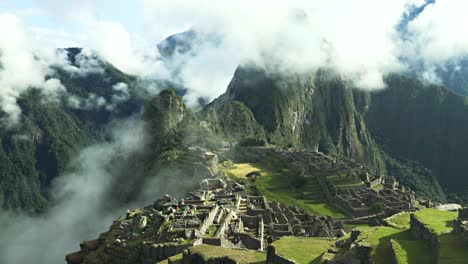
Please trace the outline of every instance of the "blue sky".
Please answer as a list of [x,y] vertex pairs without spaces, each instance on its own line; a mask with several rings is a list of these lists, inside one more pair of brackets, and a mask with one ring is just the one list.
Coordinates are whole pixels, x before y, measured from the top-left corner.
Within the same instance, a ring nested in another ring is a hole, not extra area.
[[[129,32],[136,34],[143,34],[143,30],[145,23],[143,12],[143,8],[140,1],[110,0],[93,1],[89,0],[74,1],[46,0],[0,0],[0,13],[8,13],[13,14],[20,18],[27,28],[39,28],[53,32],[66,32],[72,35],[75,31],[78,35],[82,29],[83,20],[91,18],[106,21],[118,22]],[[78,13],[79,17],[74,17]]]
[[[79,20],[83,20],[92,17],[99,20],[117,22],[123,26],[127,31],[134,35],[139,36],[148,37],[148,27],[152,27],[152,21],[148,19],[146,9],[149,7],[144,5],[144,0],[131,1],[125,0],[102,0],[98,1],[86,0],[72,1],[50,0],[0,0],[0,13],[11,13],[17,15],[27,27],[44,29],[50,32],[66,32],[79,34],[81,25]],[[405,32],[407,24],[416,18],[424,9],[426,5],[434,3],[436,0],[425,0],[415,6],[407,13],[402,15],[402,23],[397,25],[400,32]],[[162,35],[167,35],[167,32],[152,32],[155,36],[155,42]],[[82,13],[81,19],[71,17],[77,12]],[[75,39],[69,43],[77,42]],[[57,44],[64,42],[59,40]]]

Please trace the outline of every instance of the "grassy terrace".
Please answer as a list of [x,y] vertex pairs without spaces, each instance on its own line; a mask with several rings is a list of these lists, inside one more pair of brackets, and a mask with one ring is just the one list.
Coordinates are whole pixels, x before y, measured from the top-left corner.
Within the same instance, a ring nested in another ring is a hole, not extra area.
[[410,228],[410,213],[408,212],[404,212],[406,213],[399,214],[392,217],[388,220],[389,225],[393,226],[394,227],[402,229],[406,229]]
[[450,232],[452,229],[454,219],[457,218],[457,212],[452,212],[446,211],[430,208],[416,212],[415,215],[416,217],[431,228],[433,232],[439,235],[443,233]]
[[202,244],[202,245],[197,246],[190,248],[191,253],[200,255],[206,261],[210,259],[220,258],[224,257],[228,257],[234,260],[238,263],[266,263],[266,253],[257,251],[247,250],[232,249]]
[[418,219],[430,227],[434,233],[438,234],[440,243],[439,262],[437,263],[446,264],[455,264],[468,263],[468,246],[457,236],[451,233],[453,221],[457,216],[457,212],[451,212],[434,209],[427,209],[419,211],[415,214]]
[[429,245],[423,241],[419,240],[415,240],[411,241],[407,240],[392,240],[393,247],[394,247],[398,263],[403,264],[411,264],[424,263],[428,264],[435,263],[436,255]]
[[388,223],[394,227],[387,227],[383,226],[377,227],[358,227],[362,232],[359,238],[362,242],[368,243],[376,249],[372,253],[372,257],[375,263],[392,263],[392,255],[391,246],[392,244],[399,262],[405,264],[414,264],[425,263],[429,264],[442,263],[468,263],[468,245],[464,245],[458,237],[450,233],[452,229],[452,222],[458,213],[438,210],[429,208],[431,209],[424,209],[415,213],[416,217],[431,228],[439,235],[440,242],[440,253],[439,262],[437,262],[436,253],[425,241],[416,239],[410,231],[410,213],[405,213],[397,215],[389,219]]
[[408,230],[403,230],[391,227],[380,226],[378,227],[359,227],[358,229],[362,231],[362,232],[358,239],[359,239],[361,243],[369,244],[374,249],[371,254],[372,258],[375,263],[384,264],[392,264],[392,253],[390,241],[392,240],[414,240],[410,231]]
[[272,244],[276,249],[276,253],[286,258],[293,260],[299,264],[311,264],[320,263],[321,256],[325,253],[332,243],[336,241],[335,239],[322,238],[314,237],[283,237]]
[[259,171],[262,176],[256,178],[255,182],[252,183],[267,199],[280,202],[289,205],[295,205],[312,213],[331,216],[335,218],[342,218],[346,217],[341,211],[331,206],[325,201],[318,202],[310,199],[304,199],[302,193],[308,190],[303,189],[304,187],[292,190],[289,183],[294,176],[292,172],[284,168],[275,170],[269,167],[251,163],[238,163],[230,167],[225,167],[223,170],[228,176],[240,182],[245,182],[249,180],[245,176],[248,172]]
[[182,264],[183,262],[183,254],[181,253],[177,255],[176,255],[164,260],[157,263],[158,264],[166,264],[170,263],[168,261],[169,259],[173,262],[172,263],[178,264]]

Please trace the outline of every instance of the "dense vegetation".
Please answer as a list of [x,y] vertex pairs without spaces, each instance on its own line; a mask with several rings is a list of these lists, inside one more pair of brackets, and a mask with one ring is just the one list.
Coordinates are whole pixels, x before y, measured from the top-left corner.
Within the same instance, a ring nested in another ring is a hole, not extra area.
[[366,118],[367,123],[377,141],[388,149],[390,154],[404,159],[418,161],[433,172],[437,177],[439,181],[447,190],[462,193],[466,193],[468,187],[466,173],[468,166],[465,160],[468,153],[468,104],[467,98],[459,96],[440,86],[426,84],[416,79],[397,75],[389,75],[386,81],[389,88],[381,91],[372,93]]
[[[450,143],[456,141],[450,137],[461,138],[462,131],[449,132],[456,129],[450,120],[439,124],[441,112],[449,118],[457,119],[449,116],[456,110],[461,115],[468,113],[461,105],[458,110],[445,109],[434,110],[439,102],[435,98],[433,89],[437,89],[443,103],[445,94],[460,102],[465,100],[438,86],[428,87],[416,79],[393,75],[387,77],[388,89],[377,92],[366,92],[354,89],[351,82],[344,79],[330,70],[320,70],[314,74],[292,75],[273,75],[257,69],[248,67],[239,67],[226,92],[206,108],[210,110],[215,109],[220,115],[227,106],[240,102],[250,110],[253,118],[239,118],[238,124],[245,124],[249,136],[230,133],[244,144],[257,145],[272,144],[281,146],[316,149],[332,155],[336,154],[348,156],[367,165],[374,174],[395,175],[404,184],[421,194],[439,201],[445,201],[446,197],[439,184],[439,180],[451,192],[463,192],[459,187],[467,186],[463,178],[462,155],[458,156],[458,160],[452,157],[458,151],[465,151],[462,146]],[[254,133],[255,121],[265,129],[265,133]],[[436,159],[443,156],[447,165],[441,170]],[[236,130],[229,126],[219,126],[226,134]],[[406,102],[412,98],[408,93],[421,94],[414,101]],[[448,182],[459,178],[456,188]],[[429,116],[434,111],[440,113]],[[448,155],[444,151],[450,152],[452,156]]]
[[[141,170],[141,175],[161,169],[159,161],[170,162],[184,157],[184,148],[193,144],[213,149],[222,146],[223,141],[252,146],[272,145],[314,149],[333,155],[344,155],[366,164],[372,173],[394,175],[403,183],[422,195],[441,201],[447,198],[439,184],[443,186],[450,200],[462,202],[468,188],[465,173],[468,165],[463,158],[467,156],[468,112],[467,100],[440,86],[427,84],[417,79],[393,74],[386,78],[388,89],[369,93],[353,88],[352,83],[330,70],[320,70],[315,73],[286,75],[270,74],[250,66],[238,68],[225,94],[208,105],[198,114],[194,114],[183,103],[174,90],[167,90],[149,103],[143,116],[152,142],[144,153],[142,165],[132,169]],[[1,173],[0,202],[4,208],[23,208],[29,210],[40,210],[46,207],[51,197],[49,187],[54,178],[65,172],[71,158],[83,147],[106,138],[106,124],[137,112],[146,101],[138,80],[121,72],[108,63],[93,57],[99,65],[99,71],[77,74],[58,67],[51,76],[59,79],[67,90],[56,100],[50,100],[33,88],[20,96],[18,103],[23,113],[19,125],[13,129],[2,126],[0,133],[2,144],[0,151]],[[116,107],[108,108],[89,100],[99,98],[110,105],[114,96],[126,97]],[[75,67],[80,68],[77,58],[81,49],[68,49],[69,61]],[[119,83],[125,84],[128,91],[113,89]],[[70,98],[78,99],[78,104],[70,105]]]
[[[121,117],[129,116],[137,111],[143,100],[136,92],[136,80],[124,74],[107,63],[100,61],[100,72],[81,74],[75,74],[56,67],[52,77],[58,78],[65,87],[65,91],[60,93],[57,100],[37,89],[32,88],[20,95],[17,102],[22,112],[19,123],[13,127],[3,124],[0,128],[0,137],[2,144],[0,150],[0,204],[2,208],[13,209],[21,208],[30,211],[40,211],[46,208],[50,203],[52,196],[50,189],[52,181],[59,175],[67,171],[69,163],[81,149],[95,142],[104,140],[106,133],[106,124]],[[114,109],[106,109],[116,91],[112,87],[119,83],[126,83],[130,98],[115,105]],[[96,98],[100,96],[105,98],[108,104],[103,105],[83,104],[91,97]],[[69,55],[71,64],[81,49],[70,49]],[[70,106],[69,101],[72,96],[82,104]]]

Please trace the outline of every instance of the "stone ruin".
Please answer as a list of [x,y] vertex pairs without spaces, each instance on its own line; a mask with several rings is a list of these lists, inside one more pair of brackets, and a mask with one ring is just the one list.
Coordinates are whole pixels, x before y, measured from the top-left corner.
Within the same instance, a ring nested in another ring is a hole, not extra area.
[[416,211],[415,202],[416,202],[415,193],[402,186],[398,186],[398,183],[394,177],[384,177],[383,182],[384,180],[383,188],[379,190],[375,190],[370,188],[354,189],[343,191],[338,194],[334,197],[334,204],[338,207],[342,209],[350,215],[354,217],[361,217],[377,213],[371,211],[371,207],[379,202],[384,206],[382,214],[391,215],[403,211]]
[[[278,156],[294,165],[300,172],[300,176],[308,181],[316,181],[323,192],[322,196],[330,203],[341,209],[349,215],[353,217],[362,217],[376,215],[371,211],[372,206],[378,203],[383,205],[383,214],[388,216],[403,211],[414,211],[416,203],[415,193],[408,188],[399,184],[395,177],[391,176],[373,176],[366,167],[351,159],[342,156],[336,157],[331,157],[317,151],[307,150],[277,150],[274,151]],[[304,194],[304,199],[311,198],[320,197],[321,194],[313,193]],[[432,202],[428,199],[425,204],[432,207]]]
[[200,188],[190,193],[186,198],[179,201],[172,197],[167,195],[142,209],[127,212],[126,216],[115,221],[107,232],[101,234],[98,239],[83,242],[80,246],[81,250],[66,256],[67,263],[71,264],[112,263],[124,264],[129,263],[154,263],[175,255],[190,247],[204,243],[217,246],[265,251],[268,244],[284,236],[335,237],[340,237],[346,234],[344,224],[339,220],[335,220],[329,217],[312,215],[298,208],[274,202],[268,202],[264,196],[255,196],[246,191],[243,186],[232,180],[212,179],[202,180]]
[[455,234],[459,235],[465,243],[468,243],[468,206],[467,208],[461,209],[458,212],[458,218],[454,220],[453,226],[453,230]]

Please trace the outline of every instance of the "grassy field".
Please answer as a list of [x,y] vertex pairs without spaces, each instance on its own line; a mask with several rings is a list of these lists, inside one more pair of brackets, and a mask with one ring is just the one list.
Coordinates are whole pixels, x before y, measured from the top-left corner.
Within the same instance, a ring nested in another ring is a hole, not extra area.
[[463,242],[457,235],[450,233],[444,233],[446,234],[439,235],[440,245],[439,264],[468,264],[468,245]]
[[[391,238],[395,249],[398,260],[402,263],[414,264],[419,263],[437,263],[437,252],[433,249],[424,241],[415,239],[409,230],[410,226],[409,221],[410,217],[410,213],[404,213],[391,218],[388,223],[398,228],[388,229],[390,227],[378,227],[379,231],[370,231],[363,229],[367,233],[368,239],[374,245],[379,241],[374,257],[375,263],[391,263],[385,260],[391,252],[387,246],[388,239]],[[468,263],[468,245],[466,245],[455,235],[451,233],[453,221],[457,216],[457,212],[451,212],[428,208],[415,212],[415,216],[422,222],[429,226],[439,237],[440,241],[439,263]]]
[[417,264],[421,263],[430,264],[436,264],[436,255],[435,253],[428,244],[421,240],[396,240],[392,239],[391,242],[395,251],[397,259],[399,264]]
[[244,182],[250,180],[244,176],[249,172],[258,171],[263,175],[257,178],[252,184],[256,186],[259,192],[266,196],[267,199],[280,202],[289,205],[294,205],[299,207],[312,213],[331,216],[335,218],[342,218],[346,217],[341,211],[331,206],[325,202],[316,202],[303,198],[303,190],[299,189],[291,190],[290,181],[293,176],[291,174],[287,169],[282,170],[282,172],[278,172],[260,165],[249,163],[237,163],[231,167],[223,168],[223,171],[230,177],[240,182]]
[[232,249],[202,244],[202,245],[197,246],[190,248],[191,254],[198,254],[204,258],[205,260],[222,257],[228,257],[234,260],[238,263],[266,263],[266,254],[267,253],[249,250]]
[[286,258],[293,260],[299,264],[305,264],[320,263],[321,256],[325,253],[332,243],[336,241],[335,239],[322,238],[314,237],[283,237],[272,244],[276,249],[278,254]]
[[440,243],[439,263],[444,264],[455,264],[468,263],[468,246],[457,236],[451,233],[452,229],[453,221],[457,216],[457,212],[452,212],[434,209],[425,209],[415,213],[415,214],[418,219],[430,227],[438,235]]
[[457,216],[457,212],[452,212],[435,209],[431,208],[427,208],[422,210],[415,213],[415,216],[424,223],[430,226],[430,227],[436,234],[440,234],[452,231],[453,221]]
[[393,239],[396,240],[412,240],[413,238],[411,232],[408,230],[403,230],[391,227],[380,226],[378,227],[359,227],[358,229],[362,231],[361,235],[359,236],[359,240],[365,243],[371,244],[369,245],[374,248],[371,254],[372,258],[375,263],[384,264],[392,264],[392,253],[390,241]]
[[393,217],[388,220],[389,225],[391,225],[394,227],[402,229],[408,229],[410,226],[410,214],[409,212],[405,212],[405,213],[400,214]]

